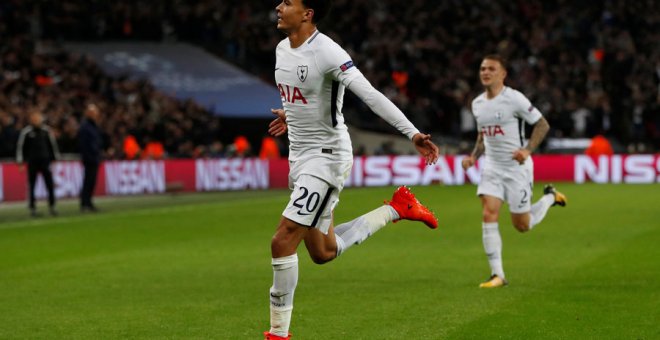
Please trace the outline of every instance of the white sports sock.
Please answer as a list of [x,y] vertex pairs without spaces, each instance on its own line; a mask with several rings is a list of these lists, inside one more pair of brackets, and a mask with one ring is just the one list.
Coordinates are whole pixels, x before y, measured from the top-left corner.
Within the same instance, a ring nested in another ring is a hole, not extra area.
[[342,238],[336,235],[335,234],[335,238],[337,246],[337,257],[341,254],[342,254],[345,249],[346,249],[346,246]]
[[491,268],[491,274],[497,275],[501,278],[505,277],[503,270],[502,257],[501,255],[502,251],[502,242],[498,227],[498,223],[496,222],[490,223],[482,222],[483,241],[484,249],[488,258],[489,264]]
[[290,324],[293,305],[293,298],[298,278],[298,262],[297,253],[289,256],[272,259],[273,275],[273,285],[270,289],[270,321],[271,327],[269,333],[275,335],[287,338]]
[[338,256],[352,246],[361,243],[388,223],[399,218],[394,208],[389,205],[384,205],[376,209],[351,221],[337,226],[334,230],[337,243],[337,256]]
[[543,220],[548,210],[552,205],[554,203],[555,199],[553,194],[547,194],[542,197],[535,203],[531,206],[530,230]]

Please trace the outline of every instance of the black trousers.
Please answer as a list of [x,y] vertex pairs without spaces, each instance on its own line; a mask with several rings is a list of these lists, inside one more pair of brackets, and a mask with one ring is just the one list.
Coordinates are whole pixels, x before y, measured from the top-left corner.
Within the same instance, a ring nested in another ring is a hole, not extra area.
[[44,180],[48,193],[48,200],[50,208],[55,206],[54,184],[52,173],[50,170],[50,161],[36,161],[28,163],[29,198],[29,207],[31,210],[35,209],[35,189],[37,177],[38,174],[41,174]]
[[93,162],[83,162],[84,169],[84,173],[83,184],[81,189],[80,198],[80,207],[93,207],[92,198],[95,189],[99,167],[99,163]]

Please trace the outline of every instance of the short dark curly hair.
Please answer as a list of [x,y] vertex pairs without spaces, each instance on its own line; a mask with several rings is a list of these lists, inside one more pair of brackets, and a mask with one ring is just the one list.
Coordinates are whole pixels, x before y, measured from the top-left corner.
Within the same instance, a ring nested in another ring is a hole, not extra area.
[[305,8],[314,10],[314,14],[312,18],[312,23],[317,24],[325,18],[330,11],[332,6],[332,0],[301,0],[302,4]]

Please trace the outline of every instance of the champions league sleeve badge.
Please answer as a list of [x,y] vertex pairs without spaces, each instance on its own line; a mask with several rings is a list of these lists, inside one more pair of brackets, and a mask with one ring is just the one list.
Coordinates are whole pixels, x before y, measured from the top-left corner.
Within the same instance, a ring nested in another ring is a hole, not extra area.
[[349,69],[354,66],[354,64],[352,60],[350,60],[340,66],[341,71],[343,72]]

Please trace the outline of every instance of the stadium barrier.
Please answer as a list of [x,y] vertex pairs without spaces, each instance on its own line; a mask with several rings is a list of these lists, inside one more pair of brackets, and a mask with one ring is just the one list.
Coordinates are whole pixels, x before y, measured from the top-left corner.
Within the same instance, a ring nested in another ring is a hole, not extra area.
[[[157,194],[171,192],[189,192],[251,190],[287,187],[288,163],[287,159],[263,160],[252,158],[231,158],[225,159],[172,160],[156,161],[106,161],[100,167],[95,196],[118,195]],[[535,181],[553,182],[638,183],[660,183],[660,155],[621,155],[593,157],[581,155],[535,155]],[[441,183],[445,185],[458,185],[480,182],[479,161],[475,167],[464,171],[461,166],[462,156],[442,156],[435,165],[425,166],[423,159],[417,156],[365,156],[355,158],[353,168],[346,185],[348,187],[402,185],[414,186]],[[57,198],[78,197],[82,183],[83,171],[81,163],[74,161],[60,161],[52,165]],[[0,168],[0,201],[18,201],[26,199],[27,191],[26,172],[21,172],[16,163],[1,163]],[[46,197],[46,190],[43,181],[40,177],[36,187],[36,197],[42,199]]]

